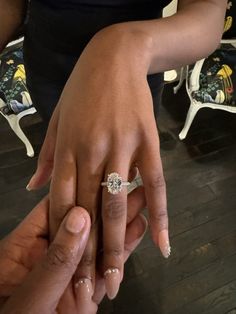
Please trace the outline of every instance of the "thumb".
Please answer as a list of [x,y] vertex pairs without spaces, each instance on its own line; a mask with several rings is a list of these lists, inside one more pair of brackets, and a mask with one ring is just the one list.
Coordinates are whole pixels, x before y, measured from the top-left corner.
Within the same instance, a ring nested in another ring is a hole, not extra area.
[[53,168],[54,160],[55,147],[56,145],[57,131],[59,115],[59,106],[57,105],[55,109],[49,124],[46,136],[43,144],[38,158],[38,162],[36,171],[30,180],[26,188],[29,191],[41,188],[42,187],[50,180]]
[[30,274],[26,280],[21,286],[13,295],[6,304],[3,313],[12,313],[13,309],[19,308],[19,313],[35,313],[33,314],[42,313],[46,314],[54,312],[60,299],[67,287],[81,259],[86,245],[90,230],[90,219],[86,210],[79,207],[74,207],[64,219],[54,240],[50,246],[46,255],[42,261]]

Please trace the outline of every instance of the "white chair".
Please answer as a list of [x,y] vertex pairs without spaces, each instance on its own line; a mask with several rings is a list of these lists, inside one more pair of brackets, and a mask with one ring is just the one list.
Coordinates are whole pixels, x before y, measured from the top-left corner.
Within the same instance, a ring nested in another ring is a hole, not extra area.
[[[21,128],[20,121],[24,116],[33,114],[37,111],[32,105],[32,101],[29,94],[25,84],[25,72],[22,58],[22,64],[18,64],[17,67],[10,67],[0,72],[0,93],[5,96],[3,97],[0,96],[0,113],[8,122],[11,128],[19,138],[24,144],[26,148],[27,154],[30,158],[34,156],[34,152],[33,147]],[[17,49],[22,49],[23,41],[23,37],[18,40],[10,43],[3,52],[0,56],[0,70],[3,65],[3,61],[10,65],[16,61],[10,58],[6,60],[6,55],[11,57],[11,53],[17,53]]]
[[[179,84],[174,89],[174,93],[177,93],[183,82],[186,78],[186,88],[190,101],[190,107],[188,111],[185,123],[183,128],[179,135],[181,140],[186,137],[193,120],[199,110],[203,108],[207,108],[223,110],[234,113],[236,113],[236,108],[235,99],[236,97],[234,89],[236,89],[236,81],[234,70],[234,66],[236,63],[236,25],[233,19],[235,17],[236,5],[236,0],[230,2],[229,0],[225,23],[225,30],[221,45],[212,55],[195,63],[192,69],[188,66],[181,69]],[[232,39],[228,39],[229,35]]]
[[[178,0],[172,0],[171,3],[166,6],[163,10],[163,17],[167,17],[175,14],[177,11]],[[164,73],[164,80],[167,84],[167,82],[172,82],[176,80],[177,76],[177,74],[176,70],[172,69],[174,70],[166,71]]]

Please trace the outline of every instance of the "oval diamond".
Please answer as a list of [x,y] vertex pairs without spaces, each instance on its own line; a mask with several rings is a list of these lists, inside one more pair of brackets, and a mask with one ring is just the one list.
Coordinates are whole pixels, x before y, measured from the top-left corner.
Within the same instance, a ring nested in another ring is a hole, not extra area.
[[107,185],[108,191],[112,194],[118,194],[122,189],[122,179],[119,175],[119,174],[114,172],[114,173],[109,174],[108,177]]

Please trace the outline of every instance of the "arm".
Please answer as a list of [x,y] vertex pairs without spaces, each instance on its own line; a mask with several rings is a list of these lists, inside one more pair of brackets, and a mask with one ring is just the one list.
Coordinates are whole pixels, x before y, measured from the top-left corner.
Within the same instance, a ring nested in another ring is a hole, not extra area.
[[[109,298],[115,298],[123,273],[123,257],[128,193],[124,190],[116,195],[111,195],[105,188],[101,190],[101,182],[106,180],[109,173],[117,171],[125,181],[129,180],[129,173],[135,165],[138,169],[143,180],[150,220],[150,226],[154,243],[159,246],[166,259],[170,253],[165,180],[163,174],[159,148],[159,139],[153,112],[153,103],[146,77],[147,73],[159,72],[193,62],[215,49],[221,36],[226,5],[226,0],[183,0],[179,4],[179,12],[173,17],[158,20],[121,23],[107,27],[97,33],[90,41],[82,53],[67,82],[50,123],[40,155],[37,169],[28,186],[29,190],[44,185],[52,177],[50,192],[50,232],[53,237],[58,229],[60,223],[70,206],[76,204],[87,209],[92,218],[93,228],[82,261],[77,270],[77,278],[94,278],[97,252],[100,223],[102,220],[103,252],[102,269]],[[206,34],[206,28],[210,34]]]
[[9,41],[10,41],[17,31],[22,24],[24,20],[26,9],[27,4],[27,0],[0,0],[0,52],[1,52]]
[[[179,0],[178,11],[175,15],[165,18],[146,21],[139,21],[116,24],[107,28],[98,33],[93,40],[100,37],[106,33],[111,32],[118,43],[117,38],[121,38],[119,43],[124,43],[124,46],[129,46],[129,49],[133,42],[133,49],[126,50],[125,56],[129,51],[139,59],[138,64],[140,64],[140,58],[145,69],[149,74],[168,70],[192,63],[208,55],[215,50],[222,36],[225,13],[227,0]],[[121,46],[117,50],[117,54],[120,54]]]

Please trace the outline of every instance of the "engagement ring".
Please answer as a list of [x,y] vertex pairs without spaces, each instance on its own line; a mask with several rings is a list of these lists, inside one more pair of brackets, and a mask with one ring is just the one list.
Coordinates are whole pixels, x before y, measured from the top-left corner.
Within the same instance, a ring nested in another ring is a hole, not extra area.
[[130,184],[130,182],[128,182],[122,181],[122,178],[118,173],[114,172],[115,173],[108,174],[108,177],[107,182],[103,182],[102,181],[101,186],[107,186],[108,190],[109,193],[113,194],[117,194],[122,191],[123,186],[129,186]]

